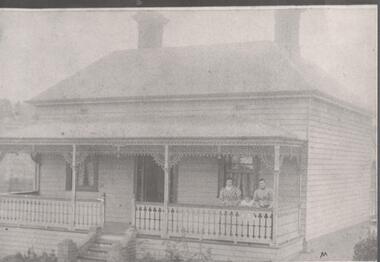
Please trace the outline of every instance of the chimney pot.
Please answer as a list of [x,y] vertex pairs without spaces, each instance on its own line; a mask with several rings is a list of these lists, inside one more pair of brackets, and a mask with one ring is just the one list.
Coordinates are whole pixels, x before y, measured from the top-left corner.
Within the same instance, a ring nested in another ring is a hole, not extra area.
[[142,11],[144,12],[139,12],[133,16],[134,20],[138,23],[138,48],[157,48],[162,47],[163,33],[163,26],[170,21],[162,15],[154,11]]

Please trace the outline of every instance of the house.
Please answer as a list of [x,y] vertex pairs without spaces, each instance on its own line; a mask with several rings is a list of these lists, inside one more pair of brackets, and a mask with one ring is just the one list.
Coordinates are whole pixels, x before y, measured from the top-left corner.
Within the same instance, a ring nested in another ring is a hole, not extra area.
[[[102,236],[116,236],[132,225],[136,228],[139,239],[143,239],[137,251],[140,256],[149,251],[154,256],[164,256],[164,241],[186,240],[190,249],[208,248],[216,260],[251,261],[271,260],[278,261],[289,260],[313,239],[370,220],[371,116],[368,112],[329,94],[338,84],[318,67],[309,64],[299,55],[298,38],[299,11],[282,10],[277,13],[275,41],[186,47],[162,47],[162,37],[167,19],[154,12],[137,13],[135,17],[139,29],[138,48],[113,52],[47,90],[28,102],[36,106],[37,121],[0,135],[1,156],[11,152],[29,153],[36,164],[36,190],[34,194],[3,195],[0,200],[0,254],[10,253],[33,246],[37,250],[54,249],[59,241],[70,237],[81,246],[86,238],[86,231],[95,226],[103,227]],[[248,208],[222,206],[217,196],[228,178],[246,195],[251,195],[263,177],[274,194],[273,208]],[[105,256],[104,251],[94,248],[92,255]]]

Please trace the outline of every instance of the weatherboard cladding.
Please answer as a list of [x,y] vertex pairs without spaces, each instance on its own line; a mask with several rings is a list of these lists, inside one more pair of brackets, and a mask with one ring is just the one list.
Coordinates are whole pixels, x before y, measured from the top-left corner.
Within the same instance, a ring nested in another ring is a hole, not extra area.
[[307,213],[306,236],[308,240],[368,220],[370,207],[369,197],[371,156],[371,123],[368,118],[352,112],[317,101],[311,102],[310,114],[308,148],[307,199]]
[[193,117],[149,117],[136,119],[126,118],[107,119],[90,121],[84,119],[80,121],[58,121],[40,122],[18,129],[3,133],[1,137],[14,138],[55,138],[59,139],[63,138],[67,139],[76,138],[171,138],[216,138],[261,137],[277,137],[297,139],[297,136],[279,127],[274,127],[242,117],[211,117],[207,116],[199,117],[191,116]]

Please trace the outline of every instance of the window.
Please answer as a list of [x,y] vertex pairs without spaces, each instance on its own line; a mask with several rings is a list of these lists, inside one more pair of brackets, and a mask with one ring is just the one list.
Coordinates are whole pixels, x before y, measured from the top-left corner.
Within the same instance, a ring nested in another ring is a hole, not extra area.
[[[98,156],[92,155],[87,157],[83,163],[77,167],[77,172],[76,191],[98,191],[98,174],[99,160]],[[66,162],[66,190],[72,190],[72,169],[70,165]]]
[[0,193],[15,192],[29,192],[37,190],[36,180],[39,170],[39,165],[33,161],[30,155],[25,153],[7,153],[4,157],[0,162]]
[[254,169],[254,157],[240,156],[238,157],[234,156],[230,158],[230,168],[231,170],[248,171],[253,171]]
[[260,162],[257,157],[243,156],[231,156],[220,159],[219,169],[219,173],[218,194],[225,185],[227,178],[231,178],[233,180],[233,184],[238,187],[241,191],[243,196],[248,195],[252,197],[255,190],[257,189],[258,181],[260,177]]

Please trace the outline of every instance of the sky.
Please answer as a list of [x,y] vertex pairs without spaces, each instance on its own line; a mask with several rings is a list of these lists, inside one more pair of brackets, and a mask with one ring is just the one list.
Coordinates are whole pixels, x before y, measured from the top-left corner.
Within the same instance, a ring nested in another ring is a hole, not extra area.
[[[56,10],[22,10],[0,9],[0,98],[7,98],[14,102],[27,100],[104,56],[116,50],[137,48],[137,27],[132,17],[136,11],[130,9],[80,10],[76,9]],[[348,99],[360,106],[372,111],[376,109],[377,95],[377,6],[335,6],[325,7],[304,7],[300,22],[300,50],[303,57],[328,72],[347,90]],[[274,8],[229,8],[161,9],[161,13],[171,21],[165,26],[163,46],[181,46],[204,45],[266,40],[270,41],[274,40]]]

